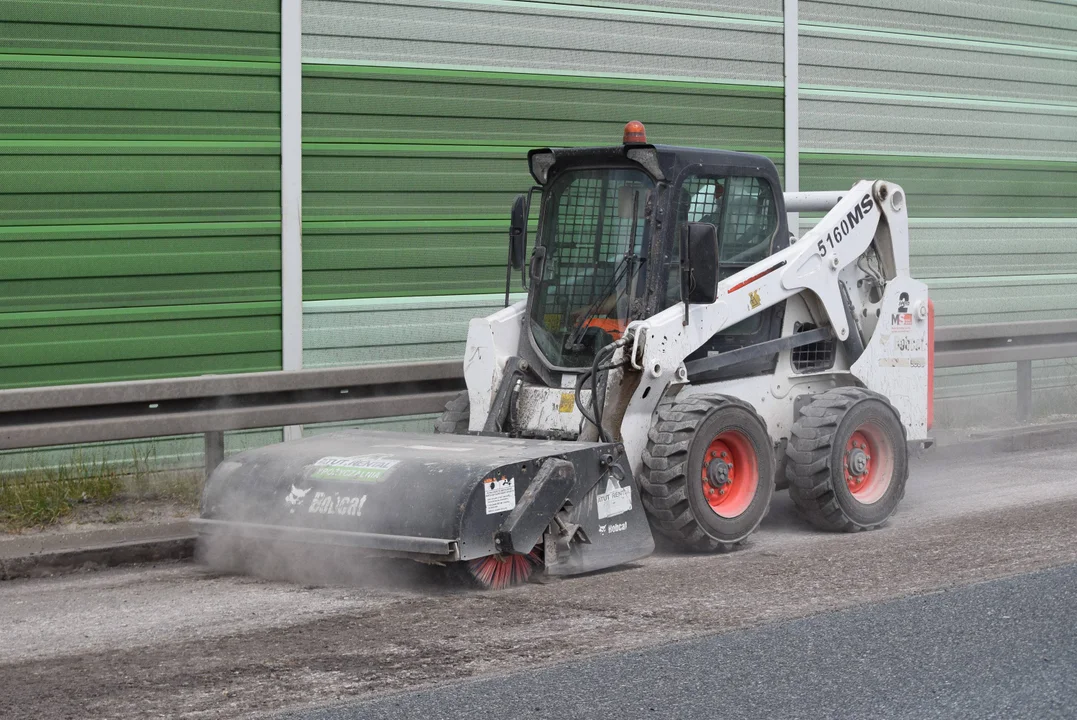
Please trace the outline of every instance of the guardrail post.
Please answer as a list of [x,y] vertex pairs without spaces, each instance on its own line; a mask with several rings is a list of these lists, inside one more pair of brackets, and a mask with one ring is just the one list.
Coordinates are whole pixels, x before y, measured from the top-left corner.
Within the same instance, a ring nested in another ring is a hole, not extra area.
[[204,438],[205,474],[207,479],[213,471],[224,459],[224,433],[220,431],[212,431],[204,433]]
[[1018,421],[1024,422],[1030,419],[1032,407],[1032,360],[1019,360],[1016,364],[1016,404]]

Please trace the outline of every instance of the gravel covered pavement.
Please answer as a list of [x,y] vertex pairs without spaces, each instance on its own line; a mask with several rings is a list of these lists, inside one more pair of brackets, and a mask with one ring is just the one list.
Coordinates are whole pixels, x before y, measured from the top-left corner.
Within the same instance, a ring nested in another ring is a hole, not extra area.
[[930,455],[914,462],[907,497],[890,526],[876,532],[847,535],[819,534],[798,521],[784,493],[777,495],[769,517],[745,549],[728,555],[702,556],[659,554],[618,570],[497,592],[479,592],[441,583],[440,575],[415,566],[380,566],[343,587],[306,587],[290,583],[214,574],[191,564],[160,565],[0,584],[0,718],[243,717],[284,709],[349,702],[426,685],[569,662],[607,652],[643,648],[1077,563],[1077,448],[1011,454]]

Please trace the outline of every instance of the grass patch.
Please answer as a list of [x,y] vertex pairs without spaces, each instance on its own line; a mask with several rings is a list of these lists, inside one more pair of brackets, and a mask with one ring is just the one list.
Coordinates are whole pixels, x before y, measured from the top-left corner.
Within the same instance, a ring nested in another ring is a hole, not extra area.
[[203,471],[185,470],[169,470],[142,474],[127,478],[122,499],[134,501],[164,501],[192,509],[198,509],[203,487]]
[[151,448],[141,453],[134,449],[128,471],[124,477],[124,494],[126,499],[175,502],[186,506],[197,507],[200,499],[203,483],[203,474],[201,470],[159,470],[160,465],[157,461],[155,451]]
[[203,484],[202,472],[194,470],[161,470],[153,449],[141,450],[134,448],[130,460],[117,460],[76,450],[67,461],[57,465],[48,465],[30,460],[28,469],[0,473],[0,529],[14,531],[43,527],[89,515],[94,520],[107,523],[117,523],[139,518],[138,504],[143,501],[172,503],[191,510],[197,509]]
[[7,528],[16,530],[53,524],[70,515],[80,503],[105,503],[115,500],[123,490],[123,481],[120,472],[100,459],[88,458],[77,452],[70,462],[54,468],[38,467],[0,478],[0,520]]

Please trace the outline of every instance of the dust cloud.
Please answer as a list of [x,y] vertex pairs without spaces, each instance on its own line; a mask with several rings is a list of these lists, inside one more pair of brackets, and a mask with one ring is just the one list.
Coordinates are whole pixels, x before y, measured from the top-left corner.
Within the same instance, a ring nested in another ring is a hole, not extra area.
[[[349,546],[296,541],[284,537],[276,539],[238,534],[202,534],[197,542],[195,561],[213,572],[254,576],[270,580],[291,582],[305,586],[339,586],[422,591],[468,587],[471,583],[461,563],[436,564],[419,562],[408,557],[378,553]],[[253,511],[259,504],[237,489],[227,489],[212,499],[212,517],[243,523],[274,524],[274,518]],[[281,495],[279,489],[266,487],[259,490],[267,494]],[[372,510],[366,504],[362,509],[363,517]],[[280,508],[280,499],[272,505]],[[282,527],[296,527],[291,524]]]
[[473,587],[459,563],[429,564],[402,557],[372,555],[350,547],[310,544],[236,536],[203,536],[198,542],[195,560],[213,572],[253,576],[269,580],[290,582],[307,587],[330,587],[335,586],[395,590],[443,590]]

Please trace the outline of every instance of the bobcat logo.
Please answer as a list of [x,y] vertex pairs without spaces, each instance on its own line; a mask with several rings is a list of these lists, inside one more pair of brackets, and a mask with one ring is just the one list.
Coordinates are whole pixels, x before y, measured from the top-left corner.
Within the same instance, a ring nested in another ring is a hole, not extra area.
[[607,525],[600,525],[598,528],[600,534],[605,534],[607,529]]
[[302,490],[293,485],[292,484],[290,493],[286,498],[286,502],[291,505],[298,505],[302,503],[311,490],[310,488]]

